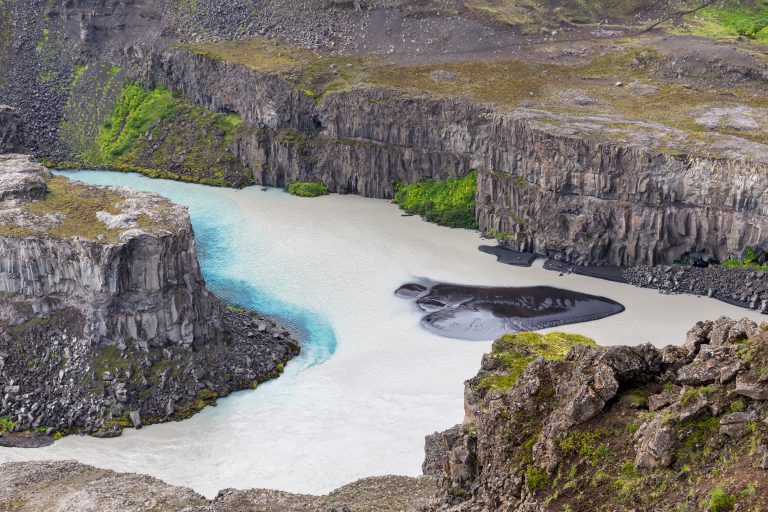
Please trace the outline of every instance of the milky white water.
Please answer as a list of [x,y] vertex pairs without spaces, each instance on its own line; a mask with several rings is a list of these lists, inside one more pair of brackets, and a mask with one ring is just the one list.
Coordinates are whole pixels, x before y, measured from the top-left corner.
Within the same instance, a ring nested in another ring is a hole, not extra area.
[[202,267],[210,288],[224,298],[280,317],[303,332],[304,354],[289,364],[283,376],[254,390],[237,393],[186,421],[125,431],[121,438],[102,440],[71,435],[49,447],[34,450],[0,449],[0,461],[65,458],[116,470],[151,474],[171,483],[190,487],[210,497],[220,489],[260,487],[319,494],[362,477],[386,474],[419,475],[425,435],[461,422],[463,381],[478,372],[481,355],[490,348],[490,341],[464,341],[439,337],[420,327],[420,316],[411,302],[393,296],[394,289],[418,276],[461,284],[522,286],[551,285],[609,297],[626,305],[626,312],[599,321],[560,328],[590,336],[602,344],[680,343],[695,321],[726,315],[759,319],[758,314],[710,299],[669,295],[575,275],[561,277],[541,268],[541,262],[528,269],[498,264],[493,256],[479,252],[476,232],[438,227],[414,217],[402,217],[397,207],[386,201],[335,195],[309,199],[294,197],[274,188],[263,192],[258,186],[239,191],[144,178],[138,175],[86,171],[69,175],[89,183],[119,185],[158,192],[190,208]]

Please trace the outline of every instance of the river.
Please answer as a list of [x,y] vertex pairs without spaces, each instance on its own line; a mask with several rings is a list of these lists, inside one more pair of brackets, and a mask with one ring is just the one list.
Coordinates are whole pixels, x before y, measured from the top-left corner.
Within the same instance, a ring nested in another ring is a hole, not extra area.
[[302,332],[304,354],[289,364],[283,376],[254,390],[236,393],[186,421],[126,430],[120,438],[106,440],[71,435],[50,447],[33,450],[0,449],[0,462],[33,459],[74,459],[104,468],[149,474],[173,484],[185,485],[211,498],[222,488],[271,488],[304,493],[323,493],[362,477],[387,474],[419,475],[424,436],[463,420],[463,381],[478,372],[481,355],[490,348],[490,340],[468,341],[440,337],[423,329],[413,304],[393,295],[395,288],[416,278],[473,285],[516,286],[548,285],[604,296],[620,302],[627,308],[622,314],[560,329],[591,336],[601,344],[680,344],[695,321],[726,315],[759,319],[761,315],[707,298],[661,295],[654,291],[575,275],[562,276],[542,269],[540,261],[529,269],[507,266],[476,249],[481,242],[474,231],[438,227],[414,217],[405,217],[388,201],[337,195],[306,199],[292,196],[280,190],[257,187],[235,190],[151,179],[135,174],[83,171],[64,175],[93,184],[109,184],[156,192],[190,208],[203,272],[210,288],[222,298],[281,318]]

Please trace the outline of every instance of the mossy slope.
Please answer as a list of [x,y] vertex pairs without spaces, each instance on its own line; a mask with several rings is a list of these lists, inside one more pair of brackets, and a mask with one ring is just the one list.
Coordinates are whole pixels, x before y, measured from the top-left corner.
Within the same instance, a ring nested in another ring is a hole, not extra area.
[[396,183],[393,201],[408,213],[422,216],[427,221],[450,227],[477,229],[477,223],[475,213],[475,198],[477,190],[477,172],[472,172],[465,176],[460,178],[435,181],[431,180],[409,184]]
[[152,177],[167,178],[218,186],[241,187],[253,183],[252,172],[241,164],[232,147],[246,130],[238,116],[233,114],[223,115],[186,104],[178,94],[161,87],[148,90],[137,84],[128,83],[120,92],[112,112],[99,129],[93,145],[80,156],[87,166],[139,172]]

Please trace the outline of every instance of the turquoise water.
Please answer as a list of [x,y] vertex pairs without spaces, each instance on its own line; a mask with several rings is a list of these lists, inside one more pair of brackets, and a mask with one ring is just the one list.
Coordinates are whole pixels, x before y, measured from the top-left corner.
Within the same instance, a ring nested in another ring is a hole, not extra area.
[[[290,365],[304,367],[324,362],[334,354],[337,344],[335,334],[328,320],[318,313],[287,302],[255,282],[232,278],[234,268],[244,259],[240,257],[244,250],[249,258],[260,258],[259,245],[244,247],[237,242],[243,238],[243,230],[255,228],[251,225],[242,222],[243,214],[237,204],[221,195],[213,193],[215,189],[163,180],[157,180],[133,173],[120,173],[91,170],[56,172],[57,174],[96,185],[126,186],[136,190],[156,192],[179,204],[188,207],[195,234],[198,257],[203,275],[210,290],[227,303],[248,308],[270,317],[289,327],[302,342],[302,354]],[[272,189],[271,194],[283,194],[282,190]]]

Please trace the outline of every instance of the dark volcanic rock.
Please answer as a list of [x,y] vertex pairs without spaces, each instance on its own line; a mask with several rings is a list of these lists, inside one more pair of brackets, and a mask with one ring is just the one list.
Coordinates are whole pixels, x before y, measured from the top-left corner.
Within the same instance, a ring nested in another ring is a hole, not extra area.
[[[465,385],[465,421],[461,426],[427,437],[424,473],[433,474],[442,466],[437,500],[424,510],[456,512],[558,510],[671,510],[686,500],[700,509],[707,509],[712,489],[719,486],[734,497],[747,481],[766,482],[764,448],[768,428],[763,420],[768,409],[768,330],[746,319],[738,321],[722,318],[712,322],[699,322],[690,333],[685,347],[596,347],[576,343],[566,355],[563,335],[540,336],[532,333],[505,336],[495,342],[491,353],[484,356],[481,371]],[[739,497],[740,506],[750,507],[768,500],[768,490],[762,489]],[[678,475],[665,480],[665,492],[655,494],[659,474]],[[698,478],[709,481],[706,487],[689,485]],[[723,379],[724,368],[736,368]]]
[[[299,345],[288,332],[254,313],[225,307],[206,288],[198,265],[192,227],[186,210],[157,195],[112,188],[88,186],[50,175],[47,169],[21,155],[0,155],[0,288],[0,416],[8,420],[0,425],[0,443],[31,447],[49,441],[17,432],[35,430],[50,434],[82,432],[104,437],[118,436],[122,428],[188,417],[220,397],[278,376],[287,361],[299,353]],[[69,206],[57,203],[55,191],[68,195]]]
[[396,293],[406,298],[417,298],[416,303],[420,310],[428,313],[422,320],[423,325],[429,330],[446,337],[475,340],[491,339],[507,332],[517,332],[534,330],[603,318],[624,311],[623,306],[613,300],[572,291],[548,287],[478,287],[448,284],[430,284],[428,292],[409,296],[400,291],[422,286],[418,284],[403,285]]
[[515,266],[530,267],[539,255],[529,252],[521,252],[512,250],[502,246],[493,246],[481,245],[478,249],[482,252],[496,256],[498,262]]
[[22,149],[22,139],[20,115],[19,111],[6,105],[0,105],[0,153],[14,152]]

